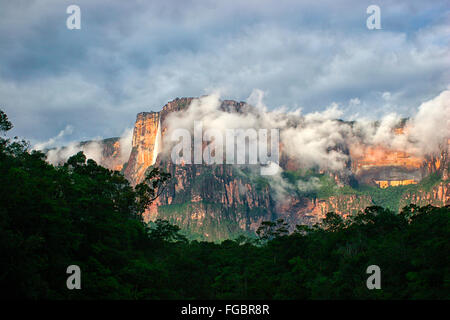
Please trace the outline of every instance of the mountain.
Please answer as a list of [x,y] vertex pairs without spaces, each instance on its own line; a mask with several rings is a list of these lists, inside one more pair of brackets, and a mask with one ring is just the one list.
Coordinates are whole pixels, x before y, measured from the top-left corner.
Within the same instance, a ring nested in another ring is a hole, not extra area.
[[123,149],[123,143],[124,139],[119,137],[114,137],[96,141],[84,141],[77,143],[73,143],[67,146],[44,149],[43,151],[47,156],[47,161],[55,165],[61,165],[72,155],[79,151],[83,151],[87,157],[93,159],[105,167],[112,170],[121,171],[125,162],[128,158],[129,151]]
[[[169,134],[174,115],[178,115],[181,119],[191,117],[190,105],[199,101],[194,98],[178,98],[166,104],[160,112],[141,112],[137,116],[132,139],[132,146],[128,161],[120,152],[120,142],[118,138],[109,139],[102,141],[102,157],[100,163],[109,168],[122,171],[133,186],[144,180],[145,173],[154,165],[172,174],[172,178],[157,200],[146,212],[144,217],[147,222],[159,218],[166,219],[182,228],[192,238],[214,241],[254,233],[262,221],[282,218],[290,224],[291,228],[297,224],[313,224],[321,220],[327,213],[332,211],[344,216],[350,215],[372,205],[380,205],[397,211],[409,204],[444,206],[450,204],[449,177],[449,139],[444,140],[436,153],[422,155],[412,154],[376,143],[365,143],[355,124],[335,119],[329,123],[345,133],[351,132],[351,137],[327,147],[326,154],[334,157],[328,158],[325,166],[307,165],[300,149],[298,159],[288,149],[289,144],[295,145],[295,140],[280,141],[280,160],[281,174],[276,177],[257,175],[257,165],[199,164],[174,163],[170,157]],[[243,102],[225,100],[204,114],[205,120],[211,114],[220,112],[220,116],[237,114],[248,121],[261,118],[257,109]],[[287,118],[285,132],[306,126],[299,117]],[[404,121],[392,129],[395,137],[402,137],[408,128]],[[342,168],[332,169],[329,161],[335,158],[342,159]],[[315,131],[324,129],[316,124],[329,121],[313,119]],[[206,149],[206,143],[202,144],[202,151]]]

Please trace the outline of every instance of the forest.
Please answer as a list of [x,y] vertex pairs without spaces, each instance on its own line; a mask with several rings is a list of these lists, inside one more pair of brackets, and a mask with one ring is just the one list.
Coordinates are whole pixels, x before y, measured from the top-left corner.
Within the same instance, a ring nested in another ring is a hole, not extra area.
[[[394,299],[450,299],[450,208],[408,205],[399,213],[377,206],[373,206],[345,220],[332,212],[319,224],[312,226],[297,226],[294,232],[289,233],[283,220],[263,222],[254,238],[243,237],[218,243],[190,240],[180,233],[180,228],[161,219],[149,224],[143,223],[142,214],[147,206],[159,195],[155,191],[171,177],[157,169],[151,171],[143,183],[133,188],[119,172],[103,168],[80,152],[69,159],[64,165],[54,166],[47,163],[43,152],[31,151],[28,142],[15,138],[8,138],[6,133],[13,127],[7,116],[0,110],[0,278],[1,297],[11,299],[90,300],[97,299]],[[67,275],[66,270],[72,264],[81,268],[81,290],[69,290],[66,285]],[[369,290],[365,284],[369,275],[365,271],[369,265],[378,265],[381,271],[381,289]]]

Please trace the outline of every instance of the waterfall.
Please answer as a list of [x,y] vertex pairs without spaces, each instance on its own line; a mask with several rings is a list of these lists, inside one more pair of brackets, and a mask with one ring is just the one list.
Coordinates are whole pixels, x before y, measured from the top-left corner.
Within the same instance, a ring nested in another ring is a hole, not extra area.
[[161,128],[160,119],[158,122],[158,127],[153,150],[153,156],[151,165],[154,165],[156,161],[157,157],[159,153],[159,149],[161,145]]

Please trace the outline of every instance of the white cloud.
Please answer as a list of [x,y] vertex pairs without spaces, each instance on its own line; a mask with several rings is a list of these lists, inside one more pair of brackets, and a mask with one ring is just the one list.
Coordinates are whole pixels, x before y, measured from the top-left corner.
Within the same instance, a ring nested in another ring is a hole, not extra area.
[[[450,136],[450,91],[446,90],[435,98],[421,104],[416,114],[404,123],[404,132],[400,134],[395,130],[402,124],[403,118],[394,112],[385,115],[378,123],[365,119],[356,119],[354,124],[337,120],[342,115],[342,111],[336,103],[323,111],[303,114],[298,110],[287,113],[276,111],[270,111],[263,107],[257,108],[244,113],[229,113],[220,109],[220,95],[216,93],[193,100],[187,109],[169,114],[166,119],[167,132],[163,141],[163,151],[170,155],[173,147],[172,132],[181,128],[189,130],[193,135],[194,121],[201,121],[203,125],[203,133],[209,129],[218,130],[224,138],[226,129],[280,129],[281,152],[298,163],[301,168],[312,168],[330,172],[337,171],[346,172],[349,157],[348,152],[350,148],[358,153],[358,146],[381,146],[397,151],[403,151],[421,156],[440,152],[442,146]],[[282,172],[281,167],[276,175],[266,176],[276,193],[276,198],[280,201],[292,190],[309,191],[320,187],[320,182],[316,178],[305,181],[299,181],[297,185],[293,186],[282,178]],[[260,106],[265,105],[262,99],[264,95],[262,91],[256,90],[248,98]],[[237,152],[248,153],[244,146],[237,145]]]
[[73,126],[69,125],[67,125],[64,129],[59,132],[56,136],[44,142],[38,143],[34,145],[33,149],[38,150],[45,150],[46,148],[50,148],[55,146],[55,143],[61,142],[62,138],[73,133]]
[[[0,16],[0,45],[10,48],[1,52],[0,87],[1,104],[15,124],[15,133],[37,141],[48,140],[69,122],[78,129],[76,138],[89,139],[96,136],[117,136],[134,120],[136,112],[156,110],[174,97],[195,96],[210,92],[210,88],[221,88],[223,96],[229,99],[243,100],[253,88],[263,89],[268,110],[283,106],[296,109],[301,106],[305,112],[320,110],[334,102],[343,104],[357,97],[361,103],[351,102],[342,117],[351,118],[355,112],[374,118],[393,111],[403,116],[412,114],[414,107],[445,89],[450,82],[450,68],[448,39],[450,32],[446,19],[448,12],[445,0],[429,3],[418,1],[382,2],[383,32],[371,32],[365,28],[365,4],[358,1],[347,1],[337,4],[332,0],[319,3],[291,1],[281,3],[273,1],[189,1],[173,4],[156,1],[132,1],[112,3],[108,1],[78,1],[82,11],[82,31],[75,33],[65,29],[65,9],[71,1],[41,0],[25,5],[19,1],[2,1]],[[386,92],[391,93],[388,101],[381,96]]]

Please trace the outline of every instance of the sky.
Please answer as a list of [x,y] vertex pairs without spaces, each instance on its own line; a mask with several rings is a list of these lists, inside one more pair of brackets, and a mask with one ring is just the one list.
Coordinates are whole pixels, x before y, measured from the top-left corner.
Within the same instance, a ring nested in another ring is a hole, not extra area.
[[[164,104],[178,97],[195,97],[219,91],[221,98],[245,101],[256,92],[264,92],[264,103],[270,108],[302,109],[305,114],[326,109],[336,103],[344,112],[342,117],[350,120],[362,117],[377,119],[390,111],[406,117],[416,114],[421,103],[434,98],[450,87],[450,1],[426,1],[404,0],[397,1],[357,0],[353,1],[185,0],[181,1],[31,0],[0,0],[0,108],[6,112],[14,125],[11,134],[26,138],[33,143],[64,144],[75,141],[121,136],[133,125],[138,111],[159,111]],[[66,8],[73,3],[81,8],[81,30],[68,30]],[[368,5],[380,6],[381,30],[369,30],[366,25]]]

